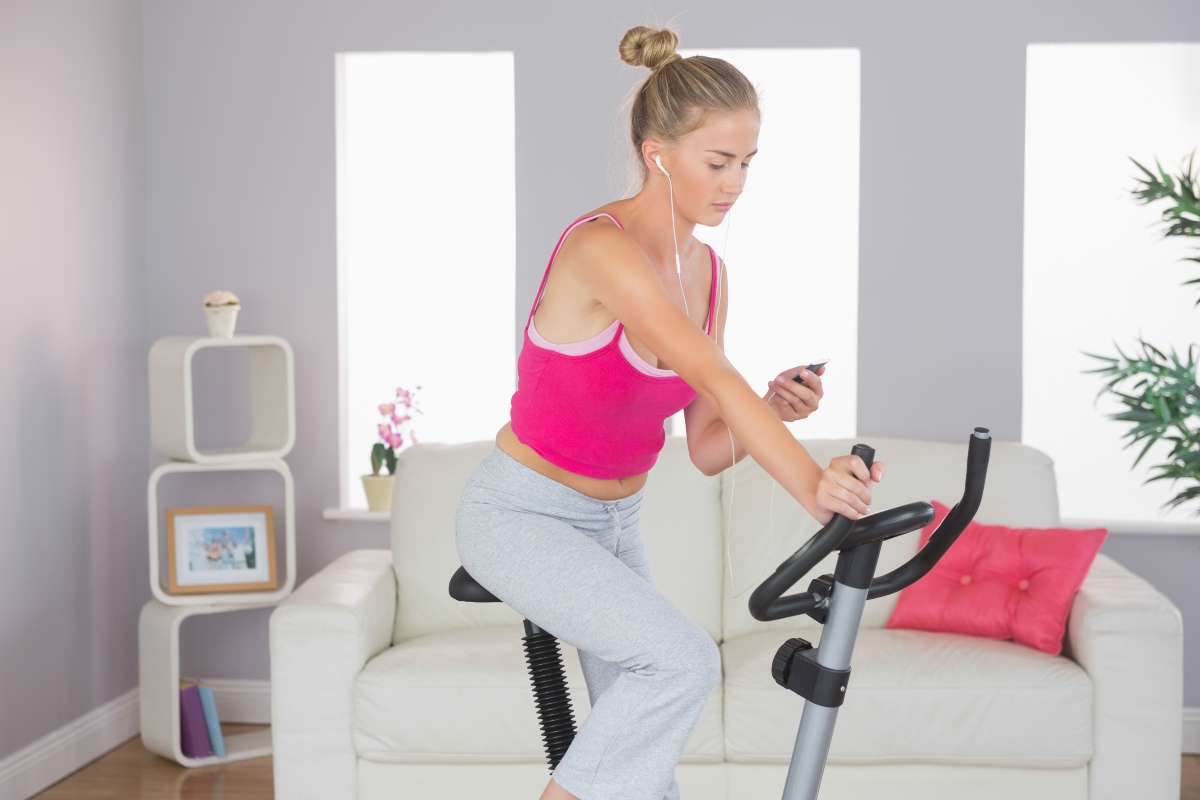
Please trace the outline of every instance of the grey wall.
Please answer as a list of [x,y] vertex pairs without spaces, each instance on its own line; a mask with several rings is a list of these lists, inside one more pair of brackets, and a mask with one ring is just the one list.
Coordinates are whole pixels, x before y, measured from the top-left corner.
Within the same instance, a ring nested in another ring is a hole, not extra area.
[[143,218],[142,11],[139,0],[0,0],[0,273],[4,292],[0,320],[0,683],[0,759],[137,685],[136,618],[147,597],[144,485],[148,470],[147,397],[145,368],[147,308]]
[[[1020,436],[1023,125],[1025,45],[1034,41],[1200,40],[1200,9],[1193,0],[1023,0],[1009,3],[775,0],[607,3],[338,0],[155,0],[145,10],[149,313],[150,337],[203,331],[198,299],[213,288],[232,288],[244,299],[242,330],[283,334],[297,350],[299,439],[290,461],[297,476],[301,579],[349,548],[387,545],[384,526],[322,523],[321,509],[338,505],[337,340],[335,263],[334,54],[340,51],[408,49],[510,49],[516,52],[518,321],[523,319],[552,243],[569,219],[612,198],[612,144],[620,139],[617,108],[641,72],[622,67],[615,54],[620,35],[633,23],[674,18],[686,46],[850,46],[862,49],[862,130],[859,427],[861,434],[959,440],[975,424],[988,424],[1001,439]],[[1141,571],[1184,605],[1194,640],[1200,599],[1175,569],[1180,552],[1156,539],[1137,539],[1125,550],[1141,556]],[[265,677],[266,663],[259,653],[229,652],[226,670]],[[1194,660],[1187,701],[1200,706],[1200,682]],[[207,634],[217,639],[226,620],[211,620]]]

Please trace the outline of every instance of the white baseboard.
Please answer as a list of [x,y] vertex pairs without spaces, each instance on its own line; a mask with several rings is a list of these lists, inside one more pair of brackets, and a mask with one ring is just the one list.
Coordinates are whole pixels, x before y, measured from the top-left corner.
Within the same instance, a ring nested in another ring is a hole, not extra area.
[[204,679],[213,690],[219,718],[222,722],[250,724],[270,724],[270,684],[268,680]]
[[136,688],[78,718],[19,751],[0,761],[0,800],[26,800],[137,735],[139,728],[139,696]]
[[1183,752],[1187,754],[1200,754],[1200,708],[1195,707],[1191,708],[1185,707],[1183,713]]

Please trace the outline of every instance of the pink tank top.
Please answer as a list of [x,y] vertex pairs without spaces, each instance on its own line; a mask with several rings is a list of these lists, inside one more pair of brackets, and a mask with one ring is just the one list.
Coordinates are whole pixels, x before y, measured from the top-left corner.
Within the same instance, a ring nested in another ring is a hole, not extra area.
[[[549,271],[567,235],[579,225],[605,215],[621,228],[619,221],[607,213],[579,219],[562,234],[552,254],[525,327],[523,345],[517,361],[518,387],[511,400],[511,427],[518,439],[551,463],[574,473],[601,479],[616,479],[644,473],[653,466],[665,441],[664,421],[688,405],[698,393],[674,372],[650,366],[631,348],[620,320],[587,341],[553,345],[537,332],[532,319],[543,295]],[[710,246],[712,277],[706,333],[711,334],[718,277],[718,261]]]

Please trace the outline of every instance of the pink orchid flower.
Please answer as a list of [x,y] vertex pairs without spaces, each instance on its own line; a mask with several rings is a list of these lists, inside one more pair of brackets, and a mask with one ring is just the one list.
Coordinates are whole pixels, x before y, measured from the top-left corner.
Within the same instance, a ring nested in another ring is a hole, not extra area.
[[[415,407],[416,393],[399,386],[396,390],[395,401],[378,405],[380,413],[386,420],[378,424],[379,439],[390,449],[398,449],[407,444],[417,444],[417,437],[410,431],[404,429],[404,425],[411,422],[415,413],[423,413],[420,409]],[[415,390],[420,390],[422,386],[417,386]]]

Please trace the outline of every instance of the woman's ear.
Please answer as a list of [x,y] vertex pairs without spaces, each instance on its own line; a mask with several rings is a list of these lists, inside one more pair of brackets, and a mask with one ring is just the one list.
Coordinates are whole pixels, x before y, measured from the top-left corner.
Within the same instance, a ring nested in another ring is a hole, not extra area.
[[663,175],[659,165],[655,160],[655,156],[661,157],[663,153],[662,143],[654,139],[648,139],[643,141],[641,150],[644,166],[651,172],[659,175]]

